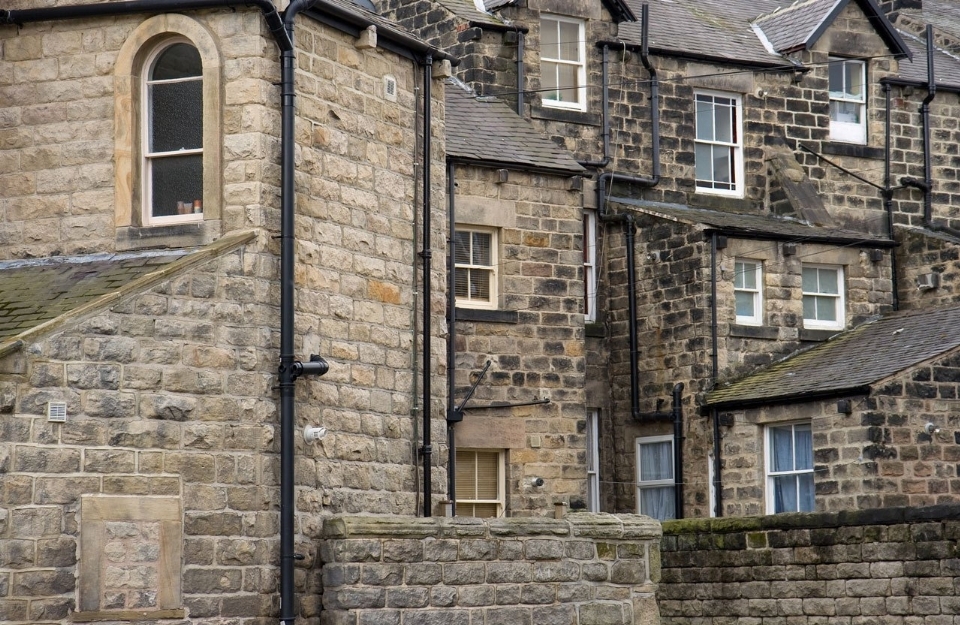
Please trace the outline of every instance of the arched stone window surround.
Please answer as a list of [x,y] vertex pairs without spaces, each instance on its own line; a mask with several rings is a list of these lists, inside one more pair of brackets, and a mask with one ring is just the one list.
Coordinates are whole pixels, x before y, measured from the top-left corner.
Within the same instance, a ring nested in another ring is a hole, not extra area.
[[[165,14],[148,18],[134,30],[120,49],[115,67],[115,219],[120,247],[136,247],[133,243],[144,238],[154,239],[156,234],[164,238],[174,237],[168,243],[176,246],[178,238],[189,237],[183,244],[196,244],[215,239],[219,235],[222,206],[222,60],[214,35],[199,22],[181,14]],[[202,62],[204,126],[203,135],[203,222],[143,228],[141,139],[142,89],[141,78],[144,74],[146,60],[156,48],[171,39],[185,39],[198,49]]]

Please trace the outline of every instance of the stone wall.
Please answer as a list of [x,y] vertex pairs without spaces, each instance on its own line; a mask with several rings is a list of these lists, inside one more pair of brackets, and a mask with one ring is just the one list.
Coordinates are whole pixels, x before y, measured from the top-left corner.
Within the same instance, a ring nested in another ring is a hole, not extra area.
[[663,524],[663,575],[657,595],[664,625],[726,625],[737,623],[768,625],[791,623],[799,625],[881,623],[954,623],[960,615],[960,598],[955,583],[958,566],[954,546],[960,535],[960,508],[956,507],[865,509],[836,513],[788,514],[764,517],[668,522]]
[[560,519],[385,518],[336,516],[326,520],[319,555],[322,565],[324,622],[330,625],[362,625],[376,623],[404,623],[465,625],[478,622],[507,625],[659,625],[660,619],[654,595],[659,577],[659,524],[647,517],[621,516],[579,513]]
[[[901,242],[897,252],[897,284],[900,310],[926,309],[952,304],[960,300],[960,274],[957,261],[960,260],[960,242],[952,236],[909,228],[898,228],[896,232],[897,241]],[[933,274],[936,284],[933,288],[919,288],[921,277]]]
[[[506,449],[506,506],[509,515],[551,515],[558,501],[582,508],[586,483],[584,320],[583,247],[581,193],[570,188],[569,177],[531,174],[511,170],[503,183],[497,170],[457,165],[455,169],[457,191],[455,212],[458,226],[494,228],[499,239],[498,281],[501,293],[495,310],[457,308],[455,394],[458,405],[468,392],[488,359],[492,364],[466,407],[464,420],[455,427],[458,448]],[[494,403],[528,403],[547,399],[550,403],[486,410],[470,410],[471,406],[489,406]],[[531,486],[532,477],[543,477],[544,486]]]

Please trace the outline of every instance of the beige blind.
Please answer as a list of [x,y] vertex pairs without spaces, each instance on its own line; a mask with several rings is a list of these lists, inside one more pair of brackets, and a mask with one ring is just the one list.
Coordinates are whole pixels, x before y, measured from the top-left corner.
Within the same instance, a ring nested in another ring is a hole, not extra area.
[[488,517],[497,516],[499,511],[499,492],[500,470],[499,452],[487,451],[458,450],[456,456],[456,485],[458,514],[466,516]]

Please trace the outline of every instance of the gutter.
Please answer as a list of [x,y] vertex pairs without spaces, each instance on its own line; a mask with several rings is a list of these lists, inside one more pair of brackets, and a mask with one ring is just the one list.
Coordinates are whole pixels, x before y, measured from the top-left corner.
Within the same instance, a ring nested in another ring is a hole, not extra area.
[[771,406],[798,403],[804,403],[814,400],[821,400],[852,395],[868,395],[870,391],[870,384],[864,384],[851,387],[834,389],[825,391],[809,392],[798,392],[780,396],[730,400],[703,404],[702,409],[709,409],[713,411]]
[[521,163],[500,161],[488,159],[479,159],[467,157],[453,156],[447,156],[447,162],[460,165],[512,170],[537,174],[567,177],[581,175],[583,170],[555,168],[538,166],[529,166]]

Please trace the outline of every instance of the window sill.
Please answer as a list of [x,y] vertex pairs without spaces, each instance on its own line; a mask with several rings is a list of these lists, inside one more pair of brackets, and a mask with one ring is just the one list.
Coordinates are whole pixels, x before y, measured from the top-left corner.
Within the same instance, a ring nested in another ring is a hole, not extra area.
[[606,338],[606,329],[605,324],[598,322],[585,322],[585,336],[592,338]]
[[800,329],[799,334],[800,341],[813,342],[820,342],[825,341],[839,333],[842,332],[842,329]]
[[775,340],[779,338],[779,329],[775,327],[765,326],[759,326],[739,324],[731,324],[729,334],[732,337],[768,340]]
[[853,143],[848,143],[832,140],[833,141],[823,143],[821,147],[822,152],[826,155],[832,155],[853,157],[879,160],[884,158],[884,149],[877,147],[871,147],[864,145]]
[[161,610],[119,610],[85,611],[75,612],[70,617],[71,622],[75,622],[120,621],[153,621],[165,619],[185,619],[185,609],[163,609]]
[[118,228],[116,234],[116,244],[119,251],[149,248],[176,248],[191,247],[208,244],[214,241],[221,235],[221,220],[203,220],[205,221],[148,227],[138,226],[131,226]]
[[552,108],[541,105],[538,109],[534,108],[531,113],[532,118],[584,125],[601,126],[601,119],[599,115],[581,111],[557,108]]
[[455,312],[457,321],[471,321],[476,322],[499,323],[517,324],[519,321],[519,315],[517,311],[476,309],[456,307]]

